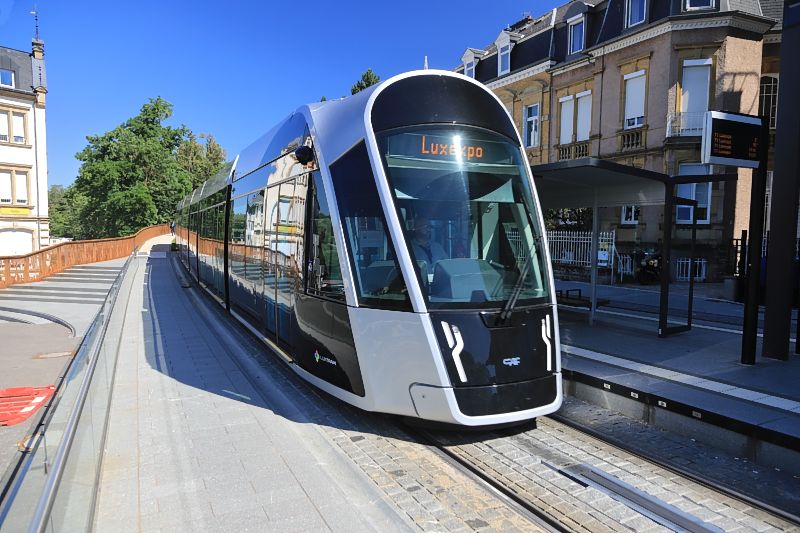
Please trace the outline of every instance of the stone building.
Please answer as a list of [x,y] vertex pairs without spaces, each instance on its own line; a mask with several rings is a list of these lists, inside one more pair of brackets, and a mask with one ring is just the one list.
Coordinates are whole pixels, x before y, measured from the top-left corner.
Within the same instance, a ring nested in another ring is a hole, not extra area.
[[27,254],[49,245],[48,192],[45,109],[46,83],[43,42],[34,38],[31,52],[25,52],[0,46],[0,256]]
[[[700,150],[704,112],[714,110],[769,115],[773,128],[777,104],[778,59],[782,3],[778,0],[573,0],[538,18],[528,17],[506,28],[486,49],[468,48],[457,71],[471,75],[495,91],[509,109],[527,144],[533,115],[537,129],[535,145],[527,149],[532,165],[591,156],[672,175],[738,172],[739,180],[678,186],[677,195],[698,201],[697,207],[677,206],[672,230],[674,251],[678,259],[688,248],[693,210],[698,209],[697,255],[705,260],[703,278],[716,280],[730,268],[731,242],[748,224],[751,171],[701,165]],[[629,206],[601,209],[601,231],[615,230],[617,249],[624,253],[639,248],[656,248],[663,231],[663,206]]]

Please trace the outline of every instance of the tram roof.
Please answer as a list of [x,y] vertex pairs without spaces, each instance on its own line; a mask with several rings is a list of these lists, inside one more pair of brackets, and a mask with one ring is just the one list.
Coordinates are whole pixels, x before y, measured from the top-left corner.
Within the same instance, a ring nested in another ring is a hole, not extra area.
[[697,183],[735,179],[738,174],[716,174],[673,176],[658,172],[634,167],[607,160],[590,157],[531,166],[540,202],[543,208],[567,208],[590,207],[596,204],[601,207],[610,207],[628,205],[665,205],[666,184]]

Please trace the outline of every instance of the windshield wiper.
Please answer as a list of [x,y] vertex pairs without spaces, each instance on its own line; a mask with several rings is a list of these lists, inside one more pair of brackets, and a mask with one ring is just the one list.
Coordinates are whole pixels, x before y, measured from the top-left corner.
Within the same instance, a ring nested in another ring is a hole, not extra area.
[[515,307],[524,285],[526,277],[532,263],[533,256],[536,246],[534,241],[534,245],[531,249],[531,253],[529,253],[526,261],[515,284],[496,321],[496,325],[500,325],[506,322],[506,321],[513,311]]

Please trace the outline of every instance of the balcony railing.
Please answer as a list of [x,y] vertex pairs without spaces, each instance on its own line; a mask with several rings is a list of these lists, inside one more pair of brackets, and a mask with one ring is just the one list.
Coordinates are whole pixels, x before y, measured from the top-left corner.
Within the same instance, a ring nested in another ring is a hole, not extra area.
[[558,161],[564,160],[575,159],[589,156],[589,141],[580,141],[582,142],[573,143],[566,145],[560,145],[558,148]]
[[667,137],[682,136],[702,136],[704,127],[705,116],[705,112],[679,112],[667,114]]
[[636,129],[634,130],[625,130],[619,134],[619,151],[623,152],[628,151],[632,151],[642,149],[646,147],[645,138],[645,129]]

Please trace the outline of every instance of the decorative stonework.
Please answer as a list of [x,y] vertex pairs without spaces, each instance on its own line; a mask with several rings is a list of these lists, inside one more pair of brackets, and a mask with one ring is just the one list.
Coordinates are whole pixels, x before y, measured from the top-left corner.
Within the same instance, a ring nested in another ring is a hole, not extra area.
[[494,90],[501,88],[514,83],[534,76],[545,72],[556,63],[551,61],[547,61],[528,68],[519,72],[507,75],[500,79],[486,84],[489,89]]

